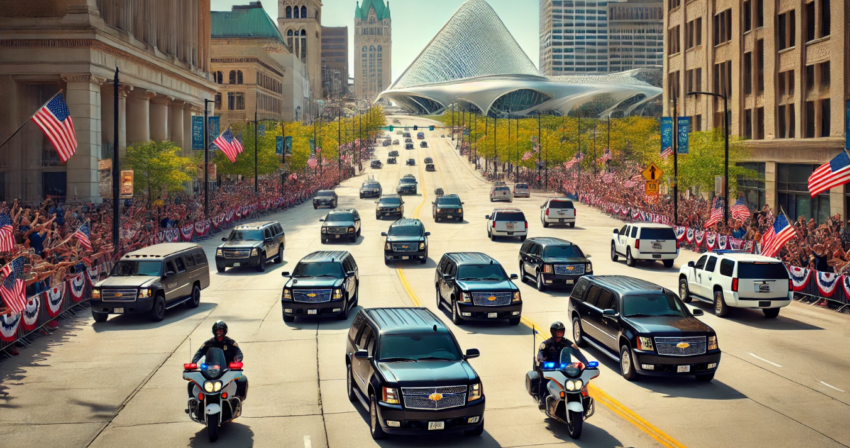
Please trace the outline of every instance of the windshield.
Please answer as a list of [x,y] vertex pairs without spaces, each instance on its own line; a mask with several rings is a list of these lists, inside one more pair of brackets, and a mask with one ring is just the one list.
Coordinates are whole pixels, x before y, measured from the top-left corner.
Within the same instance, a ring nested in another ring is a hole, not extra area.
[[121,260],[112,270],[111,276],[161,276],[162,261],[131,261]]
[[460,200],[457,198],[446,198],[442,197],[444,198],[439,198],[437,202],[437,205],[460,205]]
[[550,246],[545,248],[543,257],[559,258],[580,257],[584,257],[584,255],[580,249],[576,246]]
[[212,379],[219,377],[227,367],[225,356],[223,350],[219,348],[212,347],[207,350],[204,360],[200,365],[201,371],[207,378]]
[[527,184],[516,184],[516,188],[525,189],[529,188],[528,187]]
[[383,198],[381,199],[380,200],[380,204],[385,205],[400,205],[400,199],[398,198]]
[[[405,184],[412,184],[416,183],[416,180],[411,178],[404,178],[400,180],[400,183]],[[411,159],[409,160],[414,160],[412,159]]]
[[303,263],[299,262],[299,263],[294,270],[292,277],[320,277],[327,276],[337,278],[342,278],[343,274],[339,263],[335,262],[325,262]]
[[317,196],[324,197],[331,197],[333,196],[333,192],[329,191],[319,191],[317,194]]
[[327,222],[350,222],[354,221],[353,214],[351,213],[334,213],[328,215],[325,220]]
[[502,192],[509,192],[510,190],[510,188],[508,187],[497,187],[496,186],[495,191]]
[[558,209],[570,209],[574,208],[573,202],[569,201],[550,201],[549,208]]
[[389,229],[389,236],[421,236],[422,234],[421,227],[417,226],[394,226]]
[[640,238],[643,239],[671,240],[677,239],[672,228],[641,228]]
[[433,161],[433,159],[429,157],[428,157],[423,160],[427,163],[432,163]]
[[496,214],[495,221],[504,222],[525,221],[524,213],[510,213],[500,212]]
[[508,278],[502,266],[498,264],[487,264],[485,265],[463,265],[459,267],[457,278],[462,281],[465,280],[487,280],[502,281]]
[[647,295],[629,295],[624,298],[624,315],[627,317],[641,317],[672,316],[685,317],[688,315],[683,306],[672,294],[649,294]]
[[234,229],[231,233],[227,241],[263,241],[263,235],[262,231],[258,230],[244,230]]
[[365,188],[375,189],[380,188],[380,185],[376,183],[369,183],[365,185]]
[[738,262],[738,277],[748,279],[789,279],[788,274],[783,264],[779,263],[748,263]]
[[386,335],[380,339],[379,360],[388,362],[409,360],[418,361],[440,360],[460,361],[462,357],[458,348],[454,341],[448,334],[432,332],[417,334]]

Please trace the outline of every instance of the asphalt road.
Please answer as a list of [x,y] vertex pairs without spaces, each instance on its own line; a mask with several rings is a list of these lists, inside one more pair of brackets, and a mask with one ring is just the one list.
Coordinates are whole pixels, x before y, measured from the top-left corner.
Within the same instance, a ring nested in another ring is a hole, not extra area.
[[[468,446],[719,447],[737,446],[818,447],[850,446],[850,375],[850,317],[794,303],[775,320],[765,319],[760,312],[736,310],[724,320],[713,316],[709,305],[690,304],[707,312],[701,319],[716,330],[724,358],[712,383],[696,383],[692,378],[625,380],[618,374],[618,365],[590,347],[584,353],[601,363],[601,376],[592,383],[598,406],[579,441],[571,440],[562,424],[546,419],[525,391],[524,375],[531,365],[534,350],[530,323],[547,327],[555,319],[567,322],[566,291],[537,292],[531,284],[521,283],[524,324],[474,323],[454,327],[446,310],[436,310],[433,282],[436,261],[446,251],[482,251],[498,259],[509,273],[517,273],[518,240],[487,240],[484,216],[494,209],[487,196],[489,187],[436,131],[425,133],[429,147],[412,150],[379,146],[377,156],[385,162],[388,149],[400,150],[399,164],[365,172],[380,180],[385,191],[393,191],[401,174],[414,174],[420,182],[419,195],[405,197],[405,217],[420,217],[429,232],[429,263],[383,264],[381,234],[391,222],[374,220],[374,199],[358,199],[358,190],[366,175],[349,180],[337,189],[341,208],[357,208],[363,220],[362,235],[356,242],[322,246],[319,240],[319,221],[327,212],[308,205],[263,218],[279,220],[287,233],[284,264],[270,265],[263,275],[250,268],[235,268],[223,273],[211,272],[212,285],[202,293],[202,305],[192,311],[182,307],[168,312],[164,321],[155,324],[140,316],[118,316],[97,324],[85,312],[49,337],[40,338],[18,357],[0,362],[0,446],[127,447],[209,445],[204,427],[187,419],[182,365],[209,335],[213,321],[225,320],[244,353],[250,388],[242,417],[222,428],[218,446],[354,447],[371,446]],[[391,437],[377,444],[370,438],[365,410],[345,397],[344,340],[350,321],[303,319],[291,324],[282,323],[279,297],[283,281],[279,271],[291,269],[303,255],[331,247],[352,252],[361,269],[360,307],[424,306],[436,312],[456,335],[463,348],[480,348],[482,357],[469,361],[483,378],[487,403],[485,432],[481,437],[443,436],[409,438]],[[655,263],[630,268],[608,258],[611,230],[621,223],[587,207],[579,206],[576,228],[542,228],[538,212],[546,194],[513,201],[528,217],[530,236],[559,236],[577,243],[592,256],[595,273],[628,275],[646,279],[675,290],[678,267],[698,257],[684,250],[672,270]],[[435,223],[430,216],[435,187],[459,194],[464,202],[464,223]],[[438,171],[425,173],[423,158],[434,157]],[[217,241],[201,244],[212,261]],[[423,119],[401,118],[403,124],[434,124]],[[416,158],[417,166],[404,166],[407,158]]]

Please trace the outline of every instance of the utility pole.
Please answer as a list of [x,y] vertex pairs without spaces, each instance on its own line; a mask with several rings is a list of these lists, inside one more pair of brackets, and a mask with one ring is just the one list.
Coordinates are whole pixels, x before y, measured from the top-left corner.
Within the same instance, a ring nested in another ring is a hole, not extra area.
[[[611,128],[610,113],[607,118],[607,137],[606,142],[607,148],[609,152],[609,157],[612,153],[612,150],[610,140],[610,132]],[[610,172],[610,164],[611,160],[610,159],[606,161],[606,167],[608,172]]]
[[673,123],[672,138],[672,144],[674,163],[673,199],[674,211],[674,220],[673,218],[674,225],[678,225],[678,148],[678,116],[677,97],[674,91],[673,100],[673,108],[672,119]]
[[[114,98],[113,109],[114,114],[113,131],[112,189],[113,203],[113,216],[112,231],[113,253],[117,255],[120,248],[120,219],[119,200],[120,194],[119,143],[119,69],[116,67],[113,83]],[[153,198],[148,198],[151,203]]]
[[[581,154],[581,146],[580,142],[581,132],[581,113],[580,109],[576,113],[578,120],[577,145],[577,150],[576,157],[579,157]],[[581,170],[581,159],[577,163],[578,167],[578,171],[576,181],[576,187],[577,197],[576,199],[580,201],[580,194],[579,194]]]
[[451,138],[453,142],[455,139],[454,132],[455,134],[455,106],[454,101],[451,106],[452,108],[451,116],[452,120]]
[[341,118],[341,102],[338,108],[338,184],[341,184],[341,160],[342,150],[343,146],[341,142],[341,125],[342,127]]
[[204,210],[205,218],[209,218],[209,196],[208,192],[209,186],[209,144],[208,139],[209,135],[208,128],[208,109],[207,107],[208,103],[213,103],[216,101],[212,100],[204,99]]
[[254,162],[255,174],[254,178],[255,182],[255,193],[258,193],[258,142],[257,144],[258,136],[258,128],[257,111],[255,107],[255,118],[254,122],[255,134],[255,153]]
[[494,116],[494,164],[495,174],[498,175],[498,164],[497,141],[497,116]]

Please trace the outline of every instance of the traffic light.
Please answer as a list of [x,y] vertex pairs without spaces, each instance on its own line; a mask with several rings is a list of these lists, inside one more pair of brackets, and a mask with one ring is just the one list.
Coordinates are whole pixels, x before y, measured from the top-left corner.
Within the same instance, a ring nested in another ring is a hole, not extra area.
[[431,125],[430,127],[429,125],[429,131],[433,131],[435,130],[435,126]]
[[414,125],[413,128],[414,131],[417,131],[418,130],[418,126],[416,125]]

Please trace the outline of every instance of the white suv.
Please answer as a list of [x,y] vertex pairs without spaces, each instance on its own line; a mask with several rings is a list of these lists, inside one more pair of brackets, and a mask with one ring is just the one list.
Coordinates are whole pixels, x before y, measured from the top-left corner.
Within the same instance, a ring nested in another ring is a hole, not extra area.
[[633,223],[624,225],[621,229],[614,229],[611,244],[611,261],[617,261],[620,256],[625,256],[627,266],[634,266],[636,260],[657,261],[662,261],[665,267],[672,267],[679,253],[679,243],[672,227],[667,225],[648,223]]
[[487,224],[487,229],[488,237],[492,240],[499,236],[510,237],[519,237],[521,241],[525,241],[528,233],[528,222],[521,210],[514,208],[499,208],[493,210],[492,214],[485,216]]
[[576,218],[576,210],[571,200],[564,198],[554,198],[549,200],[541,206],[541,220],[543,227],[547,227],[551,224],[564,224],[575,228]]
[[681,267],[679,277],[679,292],[683,302],[690,302],[694,298],[713,304],[716,316],[722,317],[727,315],[730,307],[740,308],[761,309],[767,318],[777,318],[781,307],[789,306],[792,300],[790,277],[784,264],[779,260],[758,255],[720,251],[716,253],[703,254],[696,262],[689,262],[687,266]]

